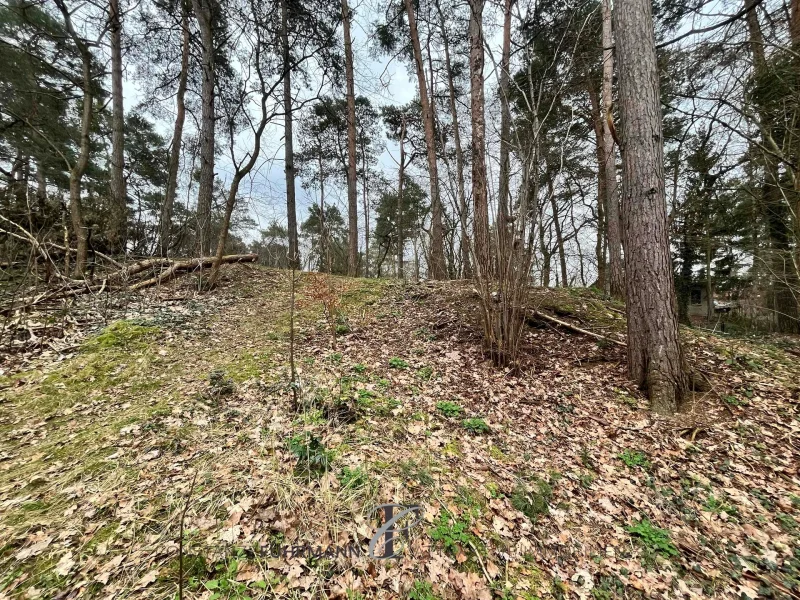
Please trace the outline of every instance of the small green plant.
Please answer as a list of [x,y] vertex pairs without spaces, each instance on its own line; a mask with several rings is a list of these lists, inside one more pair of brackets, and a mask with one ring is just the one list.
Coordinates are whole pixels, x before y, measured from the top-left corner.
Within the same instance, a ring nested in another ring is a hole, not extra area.
[[336,364],[340,364],[342,360],[342,354],[339,352],[335,352],[330,354],[328,358],[332,363]]
[[355,365],[354,365],[352,369],[352,370],[358,374],[362,374],[366,371],[366,367],[363,363],[359,363]]
[[435,526],[429,531],[431,539],[442,544],[445,551],[453,555],[457,555],[459,551],[468,547],[470,542],[476,543],[475,535],[470,532],[470,519],[468,515],[463,515],[459,518],[451,517],[447,512],[441,512]]
[[652,553],[658,554],[666,558],[676,557],[679,554],[677,549],[673,544],[668,530],[658,528],[652,525],[648,519],[644,519],[627,528],[632,537],[636,540],[647,550]]
[[432,586],[430,582],[416,580],[408,591],[407,596],[407,600],[437,600],[437,596],[433,592]]
[[733,395],[727,395],[723,397],[725,403],[731,406],[738,407],[748,406],[749,402],[745,399],[740,399]]
[[718,514],[725,512],[730,515],[734,515],[738,512],[735,508],[712,495],[709,495],[705,503],[704,508],[706,511]]
[[[217,600],[221,598],[244,600],[251,597],[259,591],[267,588],[267,582],[261,580],[249,583],[238,582],[236,578],[239,568],[239,564],[246,558],[243,548],[237,548],[234,557],[224,562],[219,563],[214,566],[214,578],[203,582],[203,587],[210,592],[209,600]],[[190,588],[194,587],[190,579]]]
[[398,357],[394,357],[389,360],[389,367],[397,369],[406,369],[410,366],[406,361]]
[[515,489],[511,497],[512,506],[527,516],[532,522],[536,522],[540,515],[549,514],[549,504],[552,499],[553,494],[552,487],[548,482],[537,478],[534,482],[534,489],[527,489],[523,484],[519,484]]
[[436,404],[437,410],[449,418],[458,417],[463,413],[463,408],[455,402],[447,401],[441,401]]
[[489,426],[486,423],[483,418],[469,418],[462,421],[462,424],[465,429],[471,433],[475,434],[479,434],[488,433],[490,430]]
[[782,529],[788,533],[794,533],[798,528],[798,523],[796,519],[790,515],[783,513],[779,513],[776,518],[780,525]]
[[429,366],[424,366],[417,371],[417,375],[422,379],[427,381],[431,379],[433,375],[433,368]]
[[345,466],[338,476],[341,487],[355,490],[363,488],[367,486],[369,482],[369,475],[360,466],[353,469]]
[[621,460],[631,469],[639,467],[646,471],[652,467],[647,454],[640,451],[627,449],[617,456]]
[[298,461],[296,469],[302,472],[309,473],[315,472],[318,473],[327,471],[331,460],[330,454],[325,448],[318,438],[307,432],[303,432],[290,438],[288,442],[289,450],[297,457]]
[[580,483],[583,488],[588,489],[594,484],[595,478],[591,473],[585,473],[580,475]]

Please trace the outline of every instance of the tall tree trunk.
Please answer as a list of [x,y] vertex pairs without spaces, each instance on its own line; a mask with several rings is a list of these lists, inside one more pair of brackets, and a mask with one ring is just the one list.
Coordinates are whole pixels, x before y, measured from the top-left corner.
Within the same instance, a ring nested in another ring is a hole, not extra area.
[[622,203],[625,238],[626,306],[628,333],[628,366],[630,375],[649,394],[652,410],[664,414],[674,414],[688,389],[688,378],[679,336],[666,210],[662,123],[657,62],[650,0],[617,0],[614,11],[614,24],[619,71],[619,83],[622,165]]
[[464,165],[464,155],[461,142],[459,122],[457,109],[456,92],[449,47],[449,40],[446,30],[445,19],[438,0],[436,6],[438,11],[444,51],[446,76],[448,81],[448,93],[449,107],[452,121],[453,139],[456,157],[456,176],[460,233],[460,250],[462,266],[461,274],[464,279],[472,276],[470,264],[470,253],[468,231],[468,211],[465,190]]
[[490,275],[489,231],[489,221],[486,174],[485,143],[484,84],[483,78],[484,54],[482,19],[484,0],[470,0],[470,16],[469,29],[470,51],[469,67],[470,71],[470,100],[472,124],[472,180],[474,211],[474,239],[476,262],[476,268],[483,277]]
[[[766,218],[770,247],[770,261],[771,299],[778,331],[782,333],[795,333],[799,330],[798,313],[798,301],[792,289],[797,283],[797,271],[793,260],[791,251],[788,207],[781,191],[781,177],[777,158],[765,152],[763,156],[765,177],[762,186],[762,199]],[[747,12],[747,22],[756,81],[769,75],[769,67],[766,60],[763,37],[754,0],[746,0],[745,6],[752,9]],[[773,119],[768,109],[760,105],[756,105],[763,144],[768,145],[767,139],[771,137]]]
[[342,13],[344,36],[346,82],[347,121],[347,141],[348,157],[347,180],[348,210],[348,276],[357,276],[358,260],[358,236],[356,164],[356,119],[354,81],[354,67],[350,27],[351,21],[351,15],[347,0],[342,0]]
[[106,235],[112,254],[125,252],[127,228],[127,194],[124,173],[124,115],[122,73],[122,28],[119,5],[119,0],[109,0],[109,19],[111,54],[112,106],[111,130],[112,134],[112,151],[110,169],[111,208],[108,220]]
[[553,222],[556,235],[557,248],[561,272],[561,287],[568,287],[567,269],[565,251],[561,225],[559,218],[557,202],[556,202],[552,177],[548,181],[548,194],[553,216]]
[[509,240],[508,221],[510,214],[510,194],[509,190],[510,168],[510,132],[511,120],[509,99],[511,23],[511,14],[512,0],[504,0],[504,18],[502,51],[499,80],[501,110],[499,167],[498,230],[498,261],[505,257]]
[[215,73],[214,40],[212,26],[212,3],[216,0],[192,0],[193,10],[199,26],[202,48],[201,122],[200,137],[200,168],[197,210],[196,255],[201,256],[210,251],[211,233],[211,212],[214,186],[215,138]]
[[414,9],[412,0],[405,0],[405,4],[414,56],[421,104],[430,180],[431,216],[430,276],[434,279],[443,279],[447,277],[447,268],[444,254],[442,212],[442,208],[439,193],[435,135],[435,126],[433,108],[428,93],[424,65]]
[[366,150],[362,145],[362,162],[363,180],[362,184],[363,194],[364,225],[365,247],[364,276],[368,279],[370,275],[369,266],[369,253],[370,231],[370,219],[368,197],[368,174],[366,156]]
[[188,13],[185,3],[181,1],[181,21],[182,35],[181,68],[176,96],[176,116],[169,158],[167,186],[161,212],[159,239],[160,254],[164,257],[168,256],[171,239],[172,220],[176,195],[178,186],[177,181],[180,162],[180,152],[182,144],[182,136],[185,119],[185,96],[188,77],[190,50],[190,33]]
[[612,29],[612,18],[610,0],[602,0],[603,80],[602,85],[603,107],[605,118],[603,125],[604,164],[606,192],[605,196],[606,206],[605,210],[609,260],[609,293],[616,298],[622,298],[625,292],[625,288],[621,246],[620,220],[618,190],[616,174],[616,153],[611,128],[613,124],[613,96],[612,92],[614,63]]
[[81,196],[82,178],[88,166],[90,149],[90,136],[92,117],[93,101],[91,65],[92,57],[87,45],[77,34],[72,24],[70,12],[62,0],[55,0],[57,6],[63,17],[68,34],[75,44],[81,56],[82,64],[82,110],[78,158],[70,168],[69,179],[69,209],[72,227],[77,240],[76,257],[73,273],[74,277],[82,277],[86,266],[88,247],[88,233],[85,227],[82,210]]
[[605,208],[607,204],[607,194],[605,165],[604,128],[599,99],[597,91],[590,77],[587,77],[587,84],[591,110],[591,115],[595,136],[595,146],[598,169],[597,198],[597,234],[595,250],[595,255],[597,266],[597,288],[606,291],[606,264],[604,239],[607,233],[606,224]]
[[291,268],[296,269],[300,267],[296,210],[296,191],[295,182],[296,170],[294,164],[293,137],[293,110],[291,72],[291,59],[289,41],[288,0],[281,0],[281,35],[283,70],[284,141],[286,191],[289,262]]
[[404,141],[406,130],[405,117],[404,113],[401,117],[400,142],[400,154],[399,173],[396,216],[397,226],[397,244],[398,248],[397,261],[397,270],[398,278],[402,279],[404,276],[404,245],[402,221],[403,217],[403,192],[404,180],[405,158],[405,150]]
[[325,178],[323,168],[323,161],[321,151],[318,156],[320,177],[320,264],[320,271],[327,269],[328,274],[331,272],[331,262],[329,246],[325,221],[325,216],[324,199],[325,193],[324,184]]

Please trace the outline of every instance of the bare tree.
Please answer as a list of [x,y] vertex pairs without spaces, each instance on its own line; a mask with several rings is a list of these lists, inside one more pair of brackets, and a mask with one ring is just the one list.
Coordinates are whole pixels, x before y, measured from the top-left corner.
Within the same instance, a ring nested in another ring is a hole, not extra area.
[[76,258],[73,272],[76,277],[82,276],[86,266],[88,247],[88,233],[84,223],[81,198],[82,178],[89,164],[90,144],[90,135],[94,98],[92,76],[92,57],[87,41],[78,35],[73,25],[70,11],[63,0],[54,0],[64,20],[66,31],[75,45],[81,57],[82,65],[82,78],[81,82],[82,100],[82,109],[78,157],[73,164],[67,163],[69,167],[69,209],[72,226],[77,241]]
[[439,190],[437,157],[436,150],[434,113],[428,91],[421,47],[414,8],[412,0],[405,0],[405,5],[413,51],[419,91],[427,153],[430,182],[431,214],[430,275],[433,279],[445,279],[447,275],[447,267],[444,254],[442,212]]
[[483,73],[484,65],[484,44],[482,20],[484,4],[484,0],[470,0],[470,20],[469,24],[470,58],[469,62],[471,87],[470,99],[472,126],[472,183],[474,210],[474,231],[475,267],[485,278],[489,273],[490,265],[489,242],[489,221],[486,170],[485,141],[485,126],[484,105],[485,101]]
[[603,70],[602,89],[603,109],[605,118],[603,122],[603,147],[605,198],[606,233],[608,238],[609,270],[609,292],[613,297],[622,298],[625,290],[622,256],[618,192],[616,173],[616,156],[612,130],[613,126],[612,93],[614,60],[613,55],[612,18],[610,0],[602,0],[602,15]]
[[176,115],[169,158],[167,181],[167,185],[161,211],[159,237],[160,256],[166,257],[169,252],[174,205],[178,187],[177,182],[186,109],[185,104],[185,95],[187,86],[190,52],[190,33],[188,12],[184,2],[180,2],[181,10],[182,45],[181,50],[181,67],[176,94]]
[[351,12],[348,6],[347,0],[342,0],[342,14],[344,37],[346,84],[347,122],[347,151],[348,155],[347,172],[348,220],[348,276],[356,276],[358,271],[358,235],[356,161],[356,111],[355,104],[353,56],[350,27],[351,21]]
[[127,219],[127,193],[124,172],[124,116],[122,74],[122,27],[119,0],[109,0],[109,23],[111,52],[112,110],[111,130],[112,136],[112,151],[110,169],[111,211],[109,215],[106,236],[113,253],[124,252],[126,241]]
[[299,268],[299,255],[296,208],[296,195],[295,182],[296,170],[294,164],[292,95],[291,60],[289,41],[288,0],[281,0],[281,38],[283,69],[283,96],[284,118],[284,146],[287,210],[288,242],[289,261],[293,269]]
[[626,306],[628,333],[628,366],[631,377],[648,392],[653,411],[665,414],[675,413],[688,388],[688,378],[682,349],[679,338],[675,292],[669,244],[665,194],[662,119],[651,4],[649,0],[617,0],[614,11],[614,24],[619,71],[619,83],[622,165],[622,201],[625,238]]

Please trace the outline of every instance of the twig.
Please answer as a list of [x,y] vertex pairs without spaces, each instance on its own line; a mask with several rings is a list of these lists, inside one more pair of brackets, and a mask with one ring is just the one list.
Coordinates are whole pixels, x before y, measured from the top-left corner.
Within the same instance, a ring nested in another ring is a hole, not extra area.
[[526,309],[533,314],[534,318],[550,322],[573,331],[592,337],[596,339],[604,340],[622,347],[627,347],[627,344],[618,340],[578,327],[569,323],[543,313],[535,309]]

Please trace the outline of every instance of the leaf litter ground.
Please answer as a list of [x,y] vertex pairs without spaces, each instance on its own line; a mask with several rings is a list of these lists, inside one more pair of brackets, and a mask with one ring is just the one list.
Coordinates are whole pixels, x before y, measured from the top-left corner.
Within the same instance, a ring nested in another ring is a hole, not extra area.
[[[289,375],[289,273],[246,266],[227,268],[224,284],[212,294],[197,295],[190,279],[142,295],[123,318],[75,343],[72,354],[44,355],[0,380],[0,598],[175,598],[179,579],[178,540],[184,510],[183,566],[185,598],[499,598],[800,597],[800,487],[798,483],[798,365],[796,340],[772,338],[748,340],[688,329],[683,334],[691,365],[710,381],[709,391],[695,393],[686,411],[672,420],[649,414],[646,400],[626,378],[624,348],[530,320],[518,374],[493,369],[482,354],[475,297],[466,282],[403,284],[391,281],[330,279],[342,303],[335,348],[321,308],[308,291],[320,278],[299,277],[296,347],[300,408],[295,410]],[[365,546],[377,527],[371,508],[389,502],[421,505],[425,510],[400,559],[377,561],[363,557],[279,555],[284,546]],[[612,338],[624,340],[622,308],[585,290],[534,290],[530,305]]]

